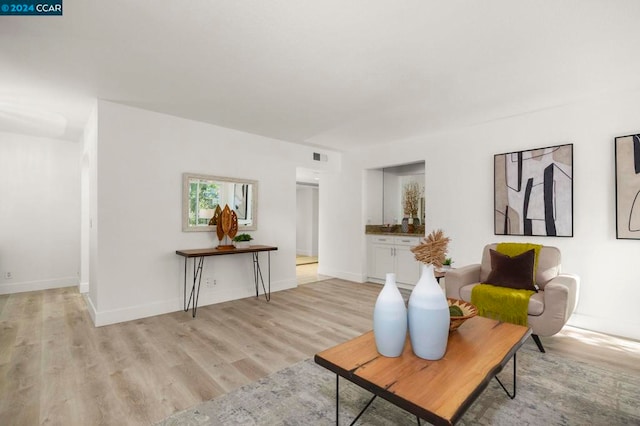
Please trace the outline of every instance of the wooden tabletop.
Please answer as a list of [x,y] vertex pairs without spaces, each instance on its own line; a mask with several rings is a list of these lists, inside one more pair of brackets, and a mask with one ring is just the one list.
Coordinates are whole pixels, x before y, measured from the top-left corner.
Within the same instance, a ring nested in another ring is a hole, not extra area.
[[246,248],[232,248],[228,249],[208,248],[198,249],[176,250],[176,254],[186,257],[200,257],[235,254],[244,253],[249,253],[278,250],[278,247],[263,245],[253,245]]
[[529,336],[532,332],[529,328],[476,316],[468,320],[457,330],[450,334],[446,352],[443,358],[437,361],[422,360],[414,355],[408,337],[401,357],[390,358],[379,355],[376,349],[373,331],[351,340],[315,355],[315,362],[404,409],[436,425],[450,425],[455,423],[485,388],[489,382],[504,366]]

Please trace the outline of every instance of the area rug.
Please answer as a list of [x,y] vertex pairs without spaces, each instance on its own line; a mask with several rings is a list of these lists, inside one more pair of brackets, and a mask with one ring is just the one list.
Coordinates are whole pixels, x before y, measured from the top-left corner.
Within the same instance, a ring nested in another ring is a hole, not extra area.
[[[517,397],[511,401],[494,379],[457,424],[466,425],[640,425],[640,373],[606,369],[573,360],[564,359],[551,353],[542,354],[529,341],[517,355]],[[296,364],[237,390],[174,415],[159,423],[164,426],[185,425],[335,425],[335,375],[309,359]],[[416,425],[416,418],[378,397],[358,421],[357,425]],[[340,384],[340,424],[349,424],[372,395],[342,378]],[[511,361],[499,376],[509,389],[511,385],[512,366]]]

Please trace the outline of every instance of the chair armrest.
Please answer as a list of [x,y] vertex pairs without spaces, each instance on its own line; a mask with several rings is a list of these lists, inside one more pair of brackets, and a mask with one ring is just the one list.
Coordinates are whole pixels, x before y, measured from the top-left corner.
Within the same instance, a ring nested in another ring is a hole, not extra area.
[[548,281],[544,288],[544,299],[545,311],[549,310],[556,313],[562,313],[565,317],[562,318],[563,324],[567,322],[569,318],[576,308],[579,294],[579,276],[572,274],[561,274]]
[[473,264],[458,268],[449,270],[446,274],[445,279],[446,295],[450,298],[461,299],[460,289],[466,285],[479,282],[480,276],[480,264]]

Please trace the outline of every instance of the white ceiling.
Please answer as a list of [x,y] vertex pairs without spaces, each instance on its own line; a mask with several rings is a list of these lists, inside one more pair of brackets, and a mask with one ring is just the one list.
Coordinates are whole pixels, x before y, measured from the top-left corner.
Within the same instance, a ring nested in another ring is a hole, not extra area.
[[278,0],[188,0],[64,0],[64,17],[0,17],[0,130],[42,134],[78,140],[95,97],[289,141],[342,150],[401,139],[453,126],[470,124],[618,92],[640,89],[640,0],[593,1],[516,0],[395,0]]

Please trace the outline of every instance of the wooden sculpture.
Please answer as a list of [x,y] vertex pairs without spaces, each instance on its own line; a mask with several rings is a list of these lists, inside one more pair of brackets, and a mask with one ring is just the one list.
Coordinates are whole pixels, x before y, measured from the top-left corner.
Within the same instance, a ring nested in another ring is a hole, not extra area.
[[228,205],[225,205],[216,223],[216,232],[220,243],[216,249],[227,250],[235,248],[233,244],[222,244],[222,239],[227,239],[232,240],[238,232],[238,221],[236,213],[230,209]]
[[216,226],[222,212],[220,205],[218,204],[215,209],[214,214],[210,220],[208,224],[210,226]]

